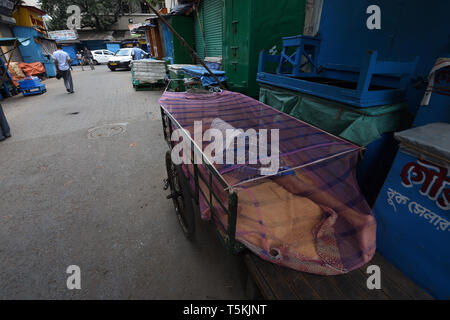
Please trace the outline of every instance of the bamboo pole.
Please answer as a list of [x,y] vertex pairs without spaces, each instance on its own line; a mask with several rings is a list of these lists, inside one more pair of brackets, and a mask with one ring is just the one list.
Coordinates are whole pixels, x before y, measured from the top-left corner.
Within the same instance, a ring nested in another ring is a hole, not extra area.
[[201,58],[197,53],[176,31],[160,14],[152,5],[150,2],[150,0],[146,0],[149,6],[149,7],[158,17],[171,31],[190,52],[192,56],[200,62],[200,63],[211,75],[223,90],[226,90],[226,88],[216,75],[214,74]]

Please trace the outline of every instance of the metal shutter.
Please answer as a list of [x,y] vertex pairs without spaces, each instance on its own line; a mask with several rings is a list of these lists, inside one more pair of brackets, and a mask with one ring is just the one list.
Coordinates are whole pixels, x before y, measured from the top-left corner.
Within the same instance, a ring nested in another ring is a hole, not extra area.
[[[207,52],[207,56],[212,57],[222,57],[223,39],[223,0],[202,0],[199,9],[200,18],[205,35],[205,39]],[[203,58],[205,58],[203,39],[197,15],[195,12],[196,17],[195,22],[195,40],[198,54]]]

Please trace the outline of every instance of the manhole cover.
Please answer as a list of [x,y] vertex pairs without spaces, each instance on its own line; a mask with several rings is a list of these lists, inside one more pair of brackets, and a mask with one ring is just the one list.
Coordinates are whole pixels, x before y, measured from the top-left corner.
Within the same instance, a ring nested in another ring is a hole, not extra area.
[[91,139],[107,138],[123,134],[127,131],[126,129],[126,125],[122,124],[114,124],[110,125],[106,125],[90,129],[88,132],[88,138]]

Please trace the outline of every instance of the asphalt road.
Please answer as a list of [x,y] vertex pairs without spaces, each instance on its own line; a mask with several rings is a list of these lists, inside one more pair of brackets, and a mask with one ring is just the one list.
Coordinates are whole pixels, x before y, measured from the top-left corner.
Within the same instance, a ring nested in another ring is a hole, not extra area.
[[[111,72],[103,65],[92,71],[75,70],[73,74],[76,94],[70,95],[65,92],[62,81],[52,79],[45,81],[48,92],[39,96],[9,98],[2,102],[12,130],[13,137],[0,144],[0,299],[244,299],[245,270],[241,258],[228,255],[220,243],[210,224],[197,220],[197,239],[192,243],[188,242],[180,231],[171,201],[166,200],[167,193],[162,188],[162,182],[165,177],[164,157],[167,147],[163,140],[158,100],[162,92],[135,92],[131,85],[130,72]],[[81,290],[68,290],[66,270],[71,264],[81,267]]]

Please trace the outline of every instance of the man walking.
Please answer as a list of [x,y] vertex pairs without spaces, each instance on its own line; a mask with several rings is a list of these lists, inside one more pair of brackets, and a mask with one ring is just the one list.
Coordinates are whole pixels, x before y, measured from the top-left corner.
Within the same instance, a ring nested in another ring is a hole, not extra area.
[[67,53],[62,50],[62,45],[57,44],[57,48],[58,50],[53,53],[53,57],[55,60],[55,64],[57,71],[62,77],[64,80],[64,84],[68,93],[70,94],[74,93],[72,76],[71,73],[70,69],[70,65],[72,61],[70,57]]
[[135,44],[132,49],[132,54],[133,60],[141,60],[142,58],[142,54],[143,50],[139,48],[139,45],[137,44]]

